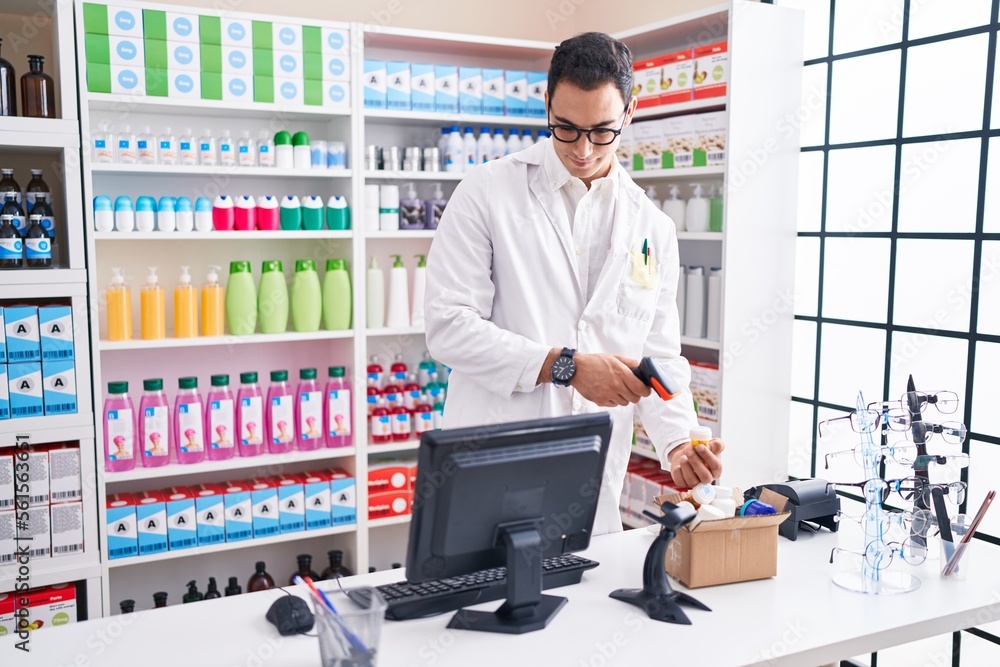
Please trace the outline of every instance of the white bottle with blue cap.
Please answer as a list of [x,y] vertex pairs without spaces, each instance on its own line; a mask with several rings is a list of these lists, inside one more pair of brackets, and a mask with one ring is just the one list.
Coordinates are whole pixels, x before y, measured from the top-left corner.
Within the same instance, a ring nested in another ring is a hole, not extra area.
[[214,226],[213,222],[212,203],[207,197],[198,197],[195,203],[194,212],[194,227],[197,232],[208,232],[212,230]]
[[157,208],[157,229],[161,232],[171,232],[175,231],[177,224],[175,202],[174,198],[169,196],[160,197]]
[[490,128],[485,126],[480,128],[480,133],[477,141],[476,160],[477,164],[482,164],[489,161],[493,144],[490,132]]
[[134,230],[135,224],[135,215],[132,202],[130,198],[126,196],[118,196],[115,201],[114,208],[115,230],[119,232],[130,232]]
[[94,223],[96,232],[113,232],[115,227],[113,205],[110,197],[103,195],[94,196]]
[[452,173],[463,173],[465,162],[464,153],[465,145],[459,129],[459,125],[453,125],[448,136],[445,157],[445,171]]
[[177,197],[175,204],[176,206],[176,228],[178,232],[191,232],[194,228],[194,213],[191,200],[187,196]]
[[467,172],[477,165],[477,142],[471,125],[464,128],[463,142],[464,164],[464,171]]
[[505,154],[507,155],[519,152],[522,148],[521,144],[520,133],[518,129],[515,128],[510,130],[507,142]]
[[136,230],[140,232],[152,232],[155,228],[155,211],[156,207],[154,198],[147,196],[141,196],[136,199],[135,214],[135,218]]
[[533,138],[530,130],[526,129],[522,131],[521,144],[521,150],[524,150],[532,146],[535,142]]
[[449,127],[443,127],[441,133],[439,140],[438,147],[441,164],[441,169],[446,169],[447,163],[447,155],[448,143],[453,128]]
[[499,159],[506,155],[506,148],[507,144],[502,128],[495,128],[492,142],[493,142],[490,160],[494,160]]

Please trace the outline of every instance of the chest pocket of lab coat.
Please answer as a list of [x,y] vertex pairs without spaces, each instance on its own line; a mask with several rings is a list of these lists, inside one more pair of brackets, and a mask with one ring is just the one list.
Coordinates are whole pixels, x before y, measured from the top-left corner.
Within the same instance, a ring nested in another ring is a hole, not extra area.
[[626,259],[620,282],[617,299],[618,312],[622,315],[644,321],[649,321],[653,316],[659,291],[659,267],[655,257],[650,257],[648,266],[641,252],[632,251]]

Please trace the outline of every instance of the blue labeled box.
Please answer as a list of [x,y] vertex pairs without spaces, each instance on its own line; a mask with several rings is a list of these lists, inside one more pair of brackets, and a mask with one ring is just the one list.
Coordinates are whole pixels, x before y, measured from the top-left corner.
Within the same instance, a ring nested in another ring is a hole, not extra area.
[[364,76],[363,93],[364,107],[370,109],[385,109],[387,100],[386,75],[386,61],[365,59],[364,64]]
[[433,65],[427,64],[412,64],[411,69],[411,105],[413,111],[428,112],[433,112],[435,108],[436,85],[435,80],[435,69]]
[[253,522],[251,494],[250,486],[242,482],[231,482],[226,485],[224,498],[225,510],[226,542],[233,542],[253,538]]
[[357,512],[356,505],[356,479],[347,472],[341,469],[335,469],[331,471],[330,492],[331,514],[331,523],[335,526],[356,523]]
[[277,484],[280,528],[281,534],[305,530],[305,508],[304,491],[302,483],[296,475],[282,475],[277,478]]
[[8,379],[10,410],[12,419],[42,416],[44,412],[43,405],[43,388],[41,372],[41,365],[37,363],[18,363],[8,365]]
[[38,308],[38,315],[40,338],[41,360],[45,361],[74,359],[73,327],[71,306],[42,306]]
[[303,484],[304,493],[306,530],[313,530],[330,527],[331,523],[330,496],[330,474],[323,472],[305,473],[300,477]]
[[266,537],[280,534],[279,512],[277,490],[276,483],[268,478],[257,478],[251,482],[251,492],[253,531],[254,538]]
[[547,89],[547,72],[527,72],[527,79],[528,90],[527,95],[527,116],[530,117],[542,118],[546,117],[546,112],[544,96]]
[[506,115],[511,116],[527,116],[527,75],[525,71],[507,70],[505,73],[505,93]]
[[7,363],[7,356],[6,333],[4,308],[0,307],[0,363]]
[[0,420],[10,419],[10,411],[9,390],[7,368],[7,364],[0,364]]
[[41,357],[40,340],[38,325],[38,310],[36,306],[12,306],[4,308],[4,313],[7,344],[7,363],[13,363],[35,361],[40,361]]
[[121,493],[108,497],[106,508],[108,555],[109,559],[116,559],[137,556],[139,552],[138,548],[135,501],[131,494]]
[[389,61],[386,65],[386,84],[387,90],[386,105],[389,110],[411,110],[411,78],[410,63],[398,61]]
[[71,360],[42,362],[43,406],[45,415],[74,414],[78,412],[78,404],[75,371],[75,362]]
[[459,72],[459,105],[461,113],[474,114],[483,114],[483,69],[474,67],[460,67]]
[[503,69],[483,68],[483,84],[482,88],[483,102],[483,113],[487,115],[504,115],[506,94],[505,89],[505,74]]
[[168,537],[168,546],[170,551],[196,547],[198,545],[197,522],[194,497],[190,490],[184,487],[174,487],[164,492],[167,521]]
[[137,529],[138,550],[140,555],[146,555],[168,551],[166,508],[163,496],[157,491],[146,491],[134,494]]
[[457,67],[451,66],[435,66],[435,111],[446,113],[458,113],[458,71]]
[[207,546],[225,542],[225,522],[224,493],[223,488],[210,484],[202,484],[194,487],[198,546]]

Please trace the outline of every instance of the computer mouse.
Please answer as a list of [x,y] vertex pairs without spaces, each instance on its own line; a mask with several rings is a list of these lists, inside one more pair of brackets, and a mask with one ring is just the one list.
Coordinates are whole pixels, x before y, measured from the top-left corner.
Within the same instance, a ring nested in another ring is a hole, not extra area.
[[373,589],[369,588],[356,588],[344,590],[345,594],[359,607],[363,609],[371,608],[373,599]]
[[293,595],[286,595],[273,602],[266,614],[266,619],[274,625],[282,636],[294,635],[310,631],[314,625],[314,617],[307,603],[302,599]]

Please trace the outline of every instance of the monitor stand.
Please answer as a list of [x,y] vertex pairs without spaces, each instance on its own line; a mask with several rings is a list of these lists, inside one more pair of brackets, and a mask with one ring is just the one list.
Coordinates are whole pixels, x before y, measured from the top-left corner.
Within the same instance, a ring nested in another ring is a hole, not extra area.
[[448,628],[511,634],[521,634],[544,629],[568,600],[563,597],[542,595],[542,539],[538,529],[539,522],[521,522],[516,524],[498,527],[498,541],[505,547],[506,555],[507,600],[494,612],[459,610],[448,624]]

